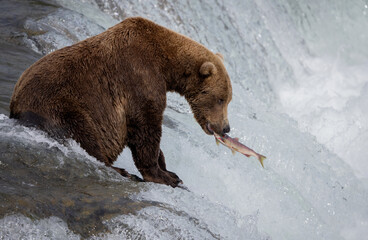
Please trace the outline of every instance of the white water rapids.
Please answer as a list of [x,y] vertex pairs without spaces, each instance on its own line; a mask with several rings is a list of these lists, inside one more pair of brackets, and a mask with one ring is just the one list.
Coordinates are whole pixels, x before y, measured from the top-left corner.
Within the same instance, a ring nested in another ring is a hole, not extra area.
[[[161,147],[165,155],[168,170],[176,172],[191,192],[151,183],[142,183],[141,191],[131,193],[131,199],[161,202],[163,206],[151,206],[141,209],[135,214],[123,214],[104,222],[109,231],[90,237],[94,239],[338,239],[363,239],[368,233],[368,14],[368,0],[275,1],[271,0],[191,1],[76,0],[57,0],[58,8],[50,14],[37,18],[27,18],[23,25],[27,32],[43,32],[23,37],[25,45],[37,52],[44,54],[94,35],[130,16],[142,16],[183,34],[222,54],[233,85],[233,99],[229,106],[230,135],[267,157],[264,170],[256,158],[247,158],[240,154],[232,155],[230,150],[222,146],[216,146],[214,138],[206,135],[195,121],[185,100],[176,94],[168,94]],[[55,216],[35,220],[20,214],[13,214],[0,219],[0,233],[7,238],[42,239],[79,239],[79,235],[71,231],[65,221]],[[27,142],[35,142],[58,148],[67,155],[71,150],[85,154],[75,143],[68,149],[34,130],[23,128],[13,131],[13,122],[4,115],[0,115],[0,131],[3,136],[20,138]],[[115,164],[139,175],[133,163],[129,149],[125,149]],[[96,170],[96,174],[105,174]]]

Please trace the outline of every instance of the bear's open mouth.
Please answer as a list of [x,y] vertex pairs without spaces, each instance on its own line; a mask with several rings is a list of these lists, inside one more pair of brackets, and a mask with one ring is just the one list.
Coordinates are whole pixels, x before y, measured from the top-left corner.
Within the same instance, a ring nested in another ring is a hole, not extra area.
[[214,132],[210,126],[210,125],[208,122],[206,125],[207,131],[211,134],[215,133]]

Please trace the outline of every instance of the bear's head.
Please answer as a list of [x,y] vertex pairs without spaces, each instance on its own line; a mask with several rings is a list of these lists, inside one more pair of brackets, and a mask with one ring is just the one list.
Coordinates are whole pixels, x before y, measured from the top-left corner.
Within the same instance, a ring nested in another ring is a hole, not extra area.
[[227,115],[227,111],[228,105],[232,98],[232,88],[230,79],[223,63],[223,57],[219,54],[214,55],[210,60],[206,60],[199,64],[197,68],[197,74],[193,74],[196,79],[196,85],[191,89],[195,89],[187,100],[188,100],[195,118],[205,132],[210,135],[214,132],[221,135],[230,131],[230,127]]

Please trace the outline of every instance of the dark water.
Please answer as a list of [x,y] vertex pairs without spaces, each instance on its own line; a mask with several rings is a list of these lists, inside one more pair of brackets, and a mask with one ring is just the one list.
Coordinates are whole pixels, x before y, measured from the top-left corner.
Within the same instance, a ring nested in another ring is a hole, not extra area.
[[[83,162],[82,156],[72,157],[66,157],[58,148],[43,148],[38,145],[24,143],[24,140],[18,141],[8,138],[1,137],[0,146],[0,217],[16,213],[20,213],[32,219],[37,219],[55,216],[65,221],[73,232],[85,237],[107,230],[106,226],[101,223],[117,215],[133,213],[145,207],[158,205],[158,203],[141,201],[134,201],[129,198],[134,192],[138,192],[140,188],[134,184],[123,180],[113,171],[109,172],[105,167],[91,164],[86,158]],[[96,173],[100,171],[116,181],[101,179]],[[62,158],[63,164],[59,163]]]
[[24,41],[28,36],[23,27],[24,22],[29,15],[35,17],[44,15],[54,11],[56,7],[48,5],[40,1],[15,1],[17,0],[8,1],[2,0],[0,3],[0,70],[0,113],[8,115],[9,111],[9,104],[13,88],[18,78],[24,70],[41,57],[41,56],[25,46]]
[[15,83],[24,70],[34,62],[41,57],[40,55],[27,48],[23,46],[18,45],[15,43],[8,42],[1,38],[0,43],[0,50],[1,54],[0,63],[0,113],[8,115],[9,113],[9,104]]

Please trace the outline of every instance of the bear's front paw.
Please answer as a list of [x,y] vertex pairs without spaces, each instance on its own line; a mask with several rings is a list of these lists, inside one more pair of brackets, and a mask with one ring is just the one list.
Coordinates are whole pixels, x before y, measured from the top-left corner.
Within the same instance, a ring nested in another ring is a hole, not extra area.
[[155,168],[153,168],[141,170],[141,173],[145,181],[147,181],[164,184],[168,185],[175,188],[176,187],[177,187],[179,183],[183,183],[181,179],[174,173],[173,172],[165,171],[157,167]]
[[179,181],[178,185],[179,184],[183,184],[183,181],[177,176],[178,175],[173,172],[167,171],[166,169],[166,173],[168,173],[172,178],[180,180]]

